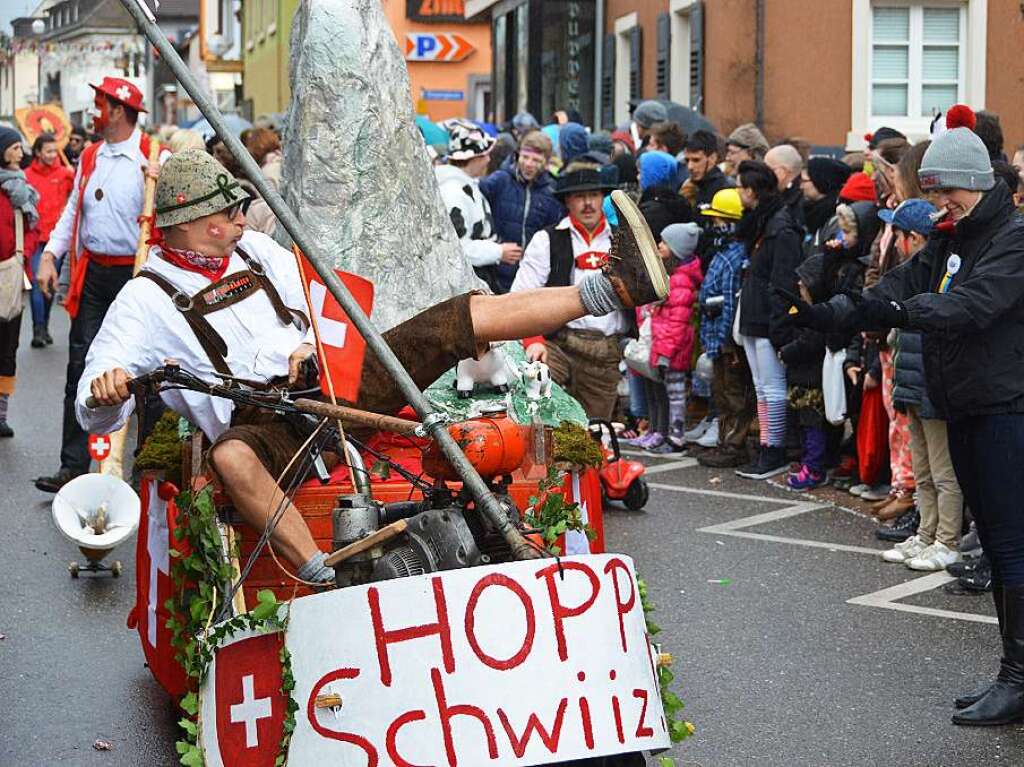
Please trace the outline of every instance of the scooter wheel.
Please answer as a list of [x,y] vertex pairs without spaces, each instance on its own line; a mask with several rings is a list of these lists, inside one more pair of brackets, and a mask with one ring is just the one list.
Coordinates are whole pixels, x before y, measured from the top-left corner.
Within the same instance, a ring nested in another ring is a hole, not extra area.
[[632,511],[637,511],[644,508],[649,498],[649,488],[645,479],[641,478],[636,478],[630,485],[623,499],[624,506]]
[[122,563],[120,561],[116,561],[111,565],[111,570],[112,576],[116,578],[120,577],[123,571],[122,567]]
[[76,562],[71,562],[68,566],[68,571],[71,577],[77,579],[79,576],[79,564]]

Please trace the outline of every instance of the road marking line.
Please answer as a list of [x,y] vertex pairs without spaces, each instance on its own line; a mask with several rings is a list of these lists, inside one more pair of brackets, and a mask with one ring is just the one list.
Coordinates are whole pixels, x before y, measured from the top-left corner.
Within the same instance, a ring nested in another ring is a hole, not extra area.
[[644,450],[636,450],[621,448],[619,454],[632,457],[641,457],[659,460],[671,460],[677,457],[675,453],[663,454],[652,453]]
[[782,498],[766,496],[762,496],[740,493],[699,488],[683,487],[673,485],[656,483],[649,483],[649,487],[653,488],[679,492],[689,493],[744,500],[784,504],[790,504],[793,498]]
[[646,467],[645,471],[645,475],[649,475],[664,472],[679,470],[689,468],[698,465],[697,459],[692,458],[683,458],[676,461],[651,467]]
[[997,624],[996,618],[981,614],[935,608],[901,603],[897,600],[936,589],[956,579],[945,572],[936,572],[901,584],[847,600],[847,604],[887,609],[904,612],[990,624]]

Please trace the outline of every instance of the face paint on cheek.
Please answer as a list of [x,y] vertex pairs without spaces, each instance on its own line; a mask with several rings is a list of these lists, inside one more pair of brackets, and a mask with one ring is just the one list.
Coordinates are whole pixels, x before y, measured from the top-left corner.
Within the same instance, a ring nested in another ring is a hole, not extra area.
[[211,223],[207,227],[207,235],[214,239],[219,240],[224,239],[224,230],[220,225]]

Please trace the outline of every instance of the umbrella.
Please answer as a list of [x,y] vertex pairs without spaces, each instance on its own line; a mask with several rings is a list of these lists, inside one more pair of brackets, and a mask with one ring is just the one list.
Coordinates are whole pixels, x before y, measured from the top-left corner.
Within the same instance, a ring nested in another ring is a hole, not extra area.
[[442,147],[446,148],[449,140],[449,134],[444,128],[432,122],[427,118],[423,116],[417,116],[415,119],[416,124],[422,135],[425,143],[429,146]]
[[[239,136],[245,130],[252,128],[252,123],[236,114],[225,114],[224,119],[229,129],[235,136]],[[215,134],[215,131],[206,118],[201,118],[188,128],[201,134],[206,141]]]

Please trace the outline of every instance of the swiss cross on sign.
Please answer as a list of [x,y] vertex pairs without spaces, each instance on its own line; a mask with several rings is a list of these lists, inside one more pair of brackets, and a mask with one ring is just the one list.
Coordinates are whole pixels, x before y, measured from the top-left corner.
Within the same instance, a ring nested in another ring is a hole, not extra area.
[[[318,340],[323,349],[323,357],[320,361],[320,382],[322,392],[327,395],[334,394],[336,398],[354,403],[358,396],[366,344],[345,313],[303,255],[296,250],[303,280],[306,285],[310,314]],[[338,270],[334,270],[366,314],[370,314],[373,304],[374,288],[373,283],[360,276]]]
[[283,634],[275,633],[243,639],[222,647],[217,652],[215,667],[216,727],[218,749],[225,765],[244,764],[248,767],[272,767],[277,757],[282,734],[287,701],[281,691],[282,678],[280,656]]
[[106,435],[90,434],[88,438],[88,450],[92,459],[101,462],[107,458],[111,451],[111,439]]
[[406,37],[406,44],[405,49],[407,61],[459,62],[463,60],[475,50],[474,46],[463,36],[457,33],[408,33]]

